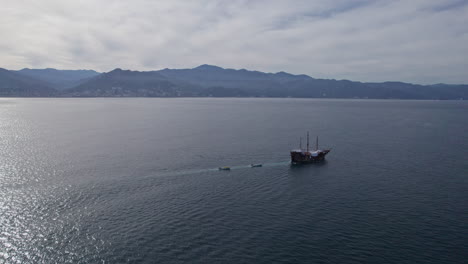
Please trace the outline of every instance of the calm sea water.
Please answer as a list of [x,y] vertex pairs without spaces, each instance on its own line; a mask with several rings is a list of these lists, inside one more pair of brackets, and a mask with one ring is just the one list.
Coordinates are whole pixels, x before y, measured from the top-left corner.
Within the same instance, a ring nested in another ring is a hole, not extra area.
[[[468,256],[468,102],[454,101],[307,100],[303,99],[136,99],[0,99],[0,263],[272,263],[466,263]],[[298,146],[299,137],[305,137],[306,131],[320,136],[320,146],[333,148],[324,164],[298,167],[289,166],[289,150]],[[216,171],[218,166],[232,166],[232,171]],[[250,163],[264,163],[263,168],[248,168]]]

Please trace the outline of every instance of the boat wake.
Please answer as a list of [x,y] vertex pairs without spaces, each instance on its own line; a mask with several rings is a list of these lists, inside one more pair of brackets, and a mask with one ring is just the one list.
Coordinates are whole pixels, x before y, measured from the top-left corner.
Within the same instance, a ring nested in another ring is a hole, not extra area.
[[173,176],[186,175],[203,173],[210,172],[214,172],[221,171],[219,172],[221,173],[225,172],[224,173],[228,172],[232,170],[251,169],[260,169],[263,167],[273,167],[289,165],[291,161],[284,161],[280,162],[262,163],[261,167],[257,166],[253,168],[251,164],[247,165],[240,165],[227,167],[230,169],[226,171],[222,171],[218,168],[195,169],[182,170],[176,171],[170,171],[166,172],[158,173],[158,176]]

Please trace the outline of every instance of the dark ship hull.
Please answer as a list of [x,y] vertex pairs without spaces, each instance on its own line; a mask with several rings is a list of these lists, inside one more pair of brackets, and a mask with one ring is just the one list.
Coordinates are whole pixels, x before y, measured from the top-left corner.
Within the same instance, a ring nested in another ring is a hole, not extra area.
[[294,164],[305,164],[316,163],[321,162],[325,160],[325,156],[331,151],[329,150],[318,150],[310,152],[299,150],[294,150],[290,152],[291,156],[291,163]]

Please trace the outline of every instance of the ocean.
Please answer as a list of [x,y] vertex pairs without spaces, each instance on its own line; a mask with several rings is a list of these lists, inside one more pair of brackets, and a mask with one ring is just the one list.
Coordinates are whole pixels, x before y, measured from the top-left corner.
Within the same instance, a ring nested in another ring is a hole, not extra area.
[[[466,263],[468,256],[468,101],[349,100],[238,98],[46,98],[0,98],[0,263],[339,263]],[[309,130],[313,147],[318,135],[320,148],[332,148],[324,163],[299,166],[289,165],[289,151],[298,147],[300,136],[304,141]],[[263,163],[262,168],[250,168],[250,163]],[[231,166],[231,171],[217,171],[220,166]]]

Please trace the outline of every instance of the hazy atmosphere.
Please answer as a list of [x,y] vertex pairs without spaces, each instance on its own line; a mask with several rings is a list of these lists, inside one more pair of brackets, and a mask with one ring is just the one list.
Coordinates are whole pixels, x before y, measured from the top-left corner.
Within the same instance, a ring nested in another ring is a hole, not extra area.
[[158,70],[164,68],[192,68],[204,63],[238,69],[243,68],[271,72],[285,71],[296,74],[306,74],[316,78],[329,78],[379,82],[393,80],[423,84],[440,83],[468,83],[468,1],[441,0],[385,1],[354,0],[350,1],[217,1],[212,0],[188,1],[62,1],[4,0],[0,10],[0,47],[1,67],[14,70],[25,68],[93,69],[100,72],[109,71],[117,67],[135,70]]
[[0,263],[168,263],[279,264],[290,263],[403,264],[407,263],[444,264],[467,263],[468,180],[468,0],[288,0],[166,0],[0,0]]

